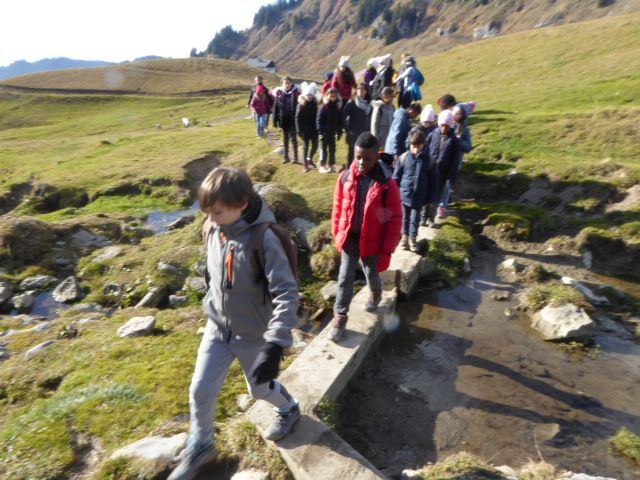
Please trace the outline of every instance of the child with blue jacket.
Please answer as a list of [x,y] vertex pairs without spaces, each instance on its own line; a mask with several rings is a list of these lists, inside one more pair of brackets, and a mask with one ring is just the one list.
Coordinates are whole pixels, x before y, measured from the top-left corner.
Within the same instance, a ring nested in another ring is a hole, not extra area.
[[[200,206],[207,216],[203,232],[207,247],[207,269],[209,273],[209,288],[203,302],[208,321],[198,352],[189,394],[191,423],[189,440],[168,480],[189,480],[195,477],[199,468],[217,458],[214,443],[214,423],[218,396],[233,360],[237,358],[244,373],[249,392],[254,398],[268,401],[277,412],[276,419],[266,432],[267,439],[278,440],[286,436],[300,417],[298,402],[277,379],[283,349],[292,344],[291,329],[297,324],[298,286],[281,240],[266,224],[275,224],[275,217],[269,208],[254,191],[250,178],[245,171],[227,167],[218,167],[209,174],[200,187],[199,196]],[[251,237],[259,231],[263,233],[264,265],[263,276],[258,277],[253,260],[255,253]]]
[[401,244],[403,248],[417,251],[417,235],[422,209],[426,204],[435,202],[437,198],[438,184],[438,170],[435,165],[435,161],[431,161],[428,148],[426,146],[427,138],[421,130],[413,130],[409,136],[409,150],[401,155],[396,163],[393,178],[399,185],[404,214]]

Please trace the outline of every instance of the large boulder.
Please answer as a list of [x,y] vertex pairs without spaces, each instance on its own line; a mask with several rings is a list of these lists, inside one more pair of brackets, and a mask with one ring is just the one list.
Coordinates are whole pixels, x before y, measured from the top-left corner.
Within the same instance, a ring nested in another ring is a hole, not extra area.
[[25,278],[19,285],[19,289],[23,291],[30,290],[44,290],[51,285],[57,282],[56,277],[48,275],[38,275]]
[[136,457],[153,461],[171,461],[186,445],[188,434],[184,432],[168,438],[153,436],[144,438],[118,450],[112,454],[111,458],[114,459],[120,457]]
[[144,316],[142,317],[133,317],[125,324],[119,328],[117,332],[120,337],[134,337],[151,335],[155,328],[155,317],[151,316]]
[[595,332],[595,323],[583,309],[571,303],[566,303],[559,306],[550,306],[548,305],[534,315],[533,320],[532,327],[540,332],[546,340],[554,340],[558,341],[567,340],[578,340],[590,338]]
[[268,472],[260,471],[251,469],[253,470],[248,470],[235,473],[231,479],[232,480],[269,480],[270,477]]
[[606,230],[589,227],[582,230],[578,238],[580,249],[583,253],[589,253],[591,269],[597,272],[613,276],[622,276],[640,280],[640,269],[636,266],[640,265],[640,235],[636,234],[635,229],[640,229],[640,225],[628,224],[628,229],[633,233],[627,233],[623,227],[616,230]]
[[278,222],[284,223],[296,217],[300,217],[309,218],[311,213],[306,203],[306,200],[302,196],[292,192],[286,187],[282,185],[273,183],[257,183],[253,185],[256,191],[266,202],[273,212]]
[[76,277],[74,276],[69,276],[56,287],[53,292],[53,298],[57,301],[63,303],[73,302],[79,300],[83,296],[81,287]]
[[207,293],[207,286],[204,278],[200,277],[187,277],[183,289],[193,290],[202,293]]
[[27,264],[34,264],[40,262],[45,255],[51,251],[55,244],[56,237],[52,228],[48,223],[29,217],[15,217],[5,216],[0,218],[0,264],[6,266],[11,265],[18,267]]
[[10,299],[13,293],[13,288],[11,284],[6,282],[1,282],[0,280],[0,306],[2,305]]
[[22,294],[17,295],[12,298],[12,303],[14,307],[17,311],[22,313],[26,313],[30,312],[33,308],[35,303],[35,300],[31,292],[26,292]]
[[300,217],[295,217],[287,222],[287,227],[294,231],[299,245],[301,245],[304,249],[308,251],[311,249],[310,244],[308,240],[308,233],[317,226],[313,223]]
[[109,246],[102,250],[101,252],[94,256],[93,261],[99,263],[105,262],[113,259],[119,256],[123,251],[122,247],[116,246]]

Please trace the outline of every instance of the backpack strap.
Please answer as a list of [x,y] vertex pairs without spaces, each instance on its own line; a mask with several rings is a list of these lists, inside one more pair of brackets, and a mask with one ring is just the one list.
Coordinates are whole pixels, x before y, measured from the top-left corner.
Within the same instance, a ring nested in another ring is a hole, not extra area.
[[201,231],[202,239],[202,240],[205,246],[206,247],[208,243],[208,239],[214,228],[213,224],[210,221],[208,217],[206,217],[202,227],[202,233]]

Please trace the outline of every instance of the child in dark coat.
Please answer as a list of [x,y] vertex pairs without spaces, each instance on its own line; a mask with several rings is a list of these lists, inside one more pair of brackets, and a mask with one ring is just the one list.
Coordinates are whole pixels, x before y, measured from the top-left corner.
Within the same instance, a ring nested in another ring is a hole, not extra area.
[[356,90],[356,96],[352,99],[348,101],[343,110],[343,120],[346,133],[346,139],[348,146],[348,153],[346,167],[348,169],[354,157],[354,148],[357,138],[364,132],[370,131],[372,107],[366,99],[367,91],[365,84],[361,83]]
[[284,77],[282,87],[275,90],[274,127],[279,127],[283,130],[284,156],[282,163],[288,163],[291,161],[289,155],[289,142],[293,148],[294,158],[293,163],[299,164],[297,139],[295,121],[295,117],[299,90],[290,77]]
[[408,151],[401,155],[396,164],[393,177],[399,185],[404,212],[402,237],[401,244],[403,248],[417,251],[417,235],[422,208],[428,203],[433,203],[437,200],[438,182],[438,171],[434,161],[430,160],[429,151],[426,145],[427,139],[422,131],[415,129],[409,135],[410,145]]
[[298,135],[301,137],[303,144],[303,172],[307,172],[312,168],[316,167],[313,161],[313,157],[317,151],[318,145],[318,133],[316,121],[317,119],[318,107],[316,97],[316,83],[308,84],[304,81],[301,86],[302,90],[302,94],[298,99],[298,104],[296,112],[296,127]]
[[335,173],[335,163],[336,139],[340,140],[343,129],[341,107],[338,92],[335,88],[330,88],[325,96],[323,100],[323,104],[319,109],[317,119],[317,129],[320,135],[321,147],[321,152],[319,173]]
[[[436,198],[441,199],[444,189],[447,182],[454,183],[457,177],[458,171],[458,163],[460,159],[460,148],[459,141],[453,129],[455,121],[454,116],[451,110],[443,110],[438,117],[438,128],[433,131],[431,137],[431,141],[429,145],[429,153],[431,158],[435,160],[439,178],[438,185],[438,193]],[[430,211],[428,221],[433,224],[435,221],[437,202],[430,205]]]

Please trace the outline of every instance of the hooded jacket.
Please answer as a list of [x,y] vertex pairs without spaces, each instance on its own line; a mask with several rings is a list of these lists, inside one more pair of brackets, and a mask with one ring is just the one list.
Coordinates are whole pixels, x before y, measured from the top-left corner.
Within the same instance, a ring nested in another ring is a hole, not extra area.
[[319,134],[325,136],[337,135],[341,136],[343,128],[340,100],[334,102],[328,101],[328,97],[325,97],[323,104],[318,110],[317,122],[316,126]]
[[269,228],[265,231],[263,242],[265,265],[265,276],[268,280],[268,289],[271,299],[265,296],[264,280],[258,278],[251,262],[251,243],[252,227],[261,223],[275,223],[275,218],[269,207],[257,196],[242,217],[231,225],[216,226],[207,237],[207,265],[210,277],[209,289],[203,300],[204,311],[214,325],[219,340],[227,341],[233,336],[255,342],[267,341],[288,348],[292,343],[291,329],[297,324],[298,286],[280,239]]
[[402,202],[405,205],[413,209],[419,209],[428,203],[435,203],[437,199],[438,189],[438,172],[435,161],[431,160],[429,154],[428,146],[426,144],[422,151],[416,157],[409,151],[402,155],[396,163],[393,178],[399,185]]
[[395,110],[393,106],[394,105],[386,104],[381,100],[374,100],[370,103],[373,107],[371,121],[371,133],[378,138],[380,147],[384,147],[392,124]]
[[[379,160],[368,176],[373,180],[367,194],[362,225],[359,241],[359,252],[361,258],[379,255],[376,271],[381,272],[388,268],[391,256],[400,241],[403,211],[397,184],[391,177],[392,173],[390,167]],[[342,251],[349,235],[354,221],[358,182],[365,175],[358,172],[357,163],[353,161],[350,168],[339,175],[335,189],[332,213],[332,232],[337,250]],[[343,179],[346,174],[348,178]]]
[[334,73],[333,77],[331,81],[331,87],[337,89],[340,96],[345,102],[351,98],[353,91],[357,86],[354,73],[349,69],[342,74],[343,81],[341,83],[339,80],[338,69],[336,69]]
[[271,104],[272,102],[268,99],[269,95],[267,92],[262,99],[256,94],[253,97],[250,103],[251,108],[253,109],[255,113],[259,115],[270,114],[271,112]]
[[283,87],[277,88],[274,92],[275,99],[274,116],[273,120],[275,128],[279,127],[285,129],[295,128],[295,116],[298,98],[300,92],[296,84],[290,90],[286,91]]
[[395,111],[389,134],[387,137],[384,150],[387,153],[398,156],[405,152],[406,148],[406,140],[412,126],[408,111],[402,108],[400,108]]
[[448,179],[452,187],[456,182],[460,165],[459,164],[461,157],[459,141],[452,128],[443,141],[440,129],[436,128],[431,135],[431,140],[429,144],[429,154],[436,163],[438,169],[439,183],[442,184]]
[[318,136],[317,124],[316,123],[318,111],[318,106],[315,100],[309,102],[305,96],[300,96],[298,99],[298,103],[295,120],[296,122],[296,129],[298,134],[305,138],[313,138]]
[[372,108],[368,102],[359,98],[356,98],[348,101],[343,110],[343,119],[347,142],[349,144],[354,144],[359,136],[364,132],[370,131]]

